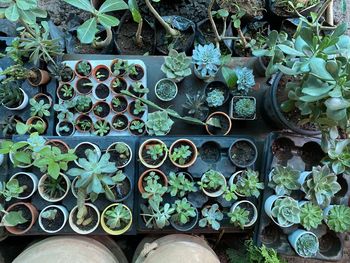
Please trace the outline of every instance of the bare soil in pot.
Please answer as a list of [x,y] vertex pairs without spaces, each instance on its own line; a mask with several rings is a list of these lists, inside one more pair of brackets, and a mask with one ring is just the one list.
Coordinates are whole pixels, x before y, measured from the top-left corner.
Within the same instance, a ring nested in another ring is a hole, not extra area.
[[325,154],[322,149],[320,145],[316,142],[307,142],[302,146],[300,150],[301,152],[301,157],[304,162],[310,166],[315,166],[319,165],[321,161],[325,156]]
[[272,145],[272,151],[273,155],[277,157],[280,160],[288,160],[292,158],[293,156],[292,151],[295,146],[294,142],[290,139],[285,137],[282,137],[275,140]]
[[[266,226],[265,227],[262,231],[261,238],[262,242],[267,245],[278,244],[280,243],[280,237],[284,234],[279,226],[278,226],[272,222],[270,222],[270,224]],[[275,246],[270,246],[273,247]]]
[[119,115],[115,115],[112,120],[112,124],[113,128],[120,131],[125,130],[128,126],[128,120],[127,116],[126,116],[122,114],[117,114]]
[[73,79],[74,75],[74,71],[69,67],[67,65],[64,69],[64,73],[65,71],[66,75],[61,75],[61,78],[63,82],[69,82]]
[[125,180],[117,184],[112,190],[115,194],[116,198],[116,200],[120,200],[125,198],[130,193],[131,189],[131,184],[129,179],[127,178],[125,178]]
[[[126,110],[128,106],[128,102],[126,98],[123,96],[118,96],[114,97],[111,103],[111,106],[114,111],[118,113],[126,112],[124,111]],[[118,106],[116,108],[115,103],[112,102],[116,99],[119,99],[119,103],[120,102]]]
[[221,156],[221,154],[220,145],[217,143],[213,141],[209,141],[209,142],[204,143],[199,150],[199,155],[204,162],[209,163],[215,163],[219,161]]
[[68,132],[63,130],[61,131],[60,132],[61,136],[70,136],[74,130],[74,127],[72,123],[70,122],[62,121],[62,123],[61,121],[59,125],[60,127],[67,126],[68,126],[69,130]]
[[[41,217],[41,221],[43,226],[46,230],[53,231],[58,230],[63,225],[64,221],[64,216],[63,212],[59,209],[55,208],[49,208],[49,210],[54,209],[58,210],[57,211],[57,213],[54,219],[55,220],[52,220]],[[45,211],[47,211],[46,209]]]
[[228,119],[224,115],[220,114],[216,114],[216,115],[211,116],[218,119],[219,119],[221,127],[221,128],[216,127],[211,125],[208,125],[208,129],[211,134],[214,135],[223,135],[227,132],[230,127],[230,123]]
[[90,80],[87,78],[82,78],[78,80],[76,84],[76,87],[79,93],[84,94],[89,94],[92,90],[93,85],[92,84],[91,80]]
[[[130,101],[129,108],[129,113],[133,116],[134,116],[138,118],[142,118],[142,116],[143,116],[145,112],[144,110],[141,112],[140,112],[137,114],[134,113],[136,101],[132,101],[131,103]],[[143,103],[140,104],[144,105]]]
[[[124,78],[120,77],[113,79],[113,81],[111,83],[111,89],[116,93],[121,93],[121,91],[126,90],[127,90],[128,86],[127,87],[127,83]],[[118,79],[119,81],[118,85],[113,86],[114,83],[117,83]]]
[[96,88],[95,92],[96,96],[100,99],[105,99],[109,96],[110,92],[109,87],[104,84],[99,84]]
[[27,175],[20,173],[22,174],[19,174],[14,178],[18,180],[20,186],[26,186],[24,190],[20,195],[19,193],[19,197],[25,197],[31,194],[33,190],[34,185],[32,179]]
[[94,151],[96,149],[90,144],[84,144],[86,143],[79,145],[80,146],[76,148],[75,153],[79,160],[79,158],[86,158],[85,151],[89,149]]
[[256,157],[257,151],[256,153],[255,149],[249,142],[245,141],[236,141],[230,150],[230,156],[236,164],[243,166],[244,166],[252,162]]
[[31,212],[29,208],[23,205],[18,205],[14,207],[9,211],[19,212],[20,211],[22,212],[22,216],[28,221],[22,224],[18,224],[20,225],[15,226],[15,228],[21,231],[23,231],[27,229],[31,224],[32,216]]
[[86,220],[88,218],[92,218],[92,222],[86,225],[77,225],[76,223],[78,220],[77,216],[78,210],[79,209],[75,209],[74,213],[73,214],[73,219],[74,225],[76,225],[80,230],[87,231],[93,228],[98,222],[98,217],[95,210],[91,207],[90,206],[86,206],[87,210],[87,215],[85,216]]
[[135,65],[136,70],[137,74],[129,74],[129,76],[132,80],[137,81],[141,80],[144,76],[144,71],[142,67],[143,66],[137,65]]
[[332,232],[327,232],[326,234],[319,238],[319,247],[320,253],[324,256],[329,257],[333,257],[338,255],[342,248],[342,243],[338,236],[336,236],[336,234]]
[[158,156],[159,157],[155,160],[153,160],[149,154],[147,152],[150,148],[150,146],[155,145],[161,145],[160,143],[156,142],[150,142],[142,148],[142,150],[141,155],[144,161],[148,164],[154,166],[159,164],[163,159],[165,155],[165,151],[163,149],[162,155]]
[[[95,104],[93,108],[93,111],[95,115],[101,118],[104,118],[108,116],[110,112],[110,107],[108,103],[104,102],[99,102]],[[99,111],[100,110],[102,111]]]
[[[58,94],[59,98],[66,101],[67,100],[69,100],[73,98],[75,94],[74,88],[69,84],[63,84],[63,85],[59,87],[58,92]],[[63,87],[67,87],[66,86],[70,88],[72,90],[71,94],[65,94],[64,90],[63,92]]]
[[[107,68],[103,67],[100,67],[100,68],[96,70],[95,74],[95,78],[99,80],[101,82],[106,81],[109,77],[110,73]],[[97,77],[99,73],[100,77]]]
[[[91,130],[93,126],[93,122],[91,118],[87,115],[81,115],[77,118],[76,125],[77,129],[83,132],[86,132]],[[90,128],[85,127],[85,125],[83,128],[83,123],[86,122],[87,122],[91,124]]]

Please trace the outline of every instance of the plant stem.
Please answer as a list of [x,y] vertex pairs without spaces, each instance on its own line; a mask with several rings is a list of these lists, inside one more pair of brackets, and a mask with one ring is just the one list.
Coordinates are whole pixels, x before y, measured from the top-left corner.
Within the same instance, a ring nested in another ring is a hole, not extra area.
[[331,25],[332,26],[334,25],[334,21],[333,10],[334,0],[332,0],[329,5],[326,11],[326,19],[327,23]]
[[143,45],[142,36],[141,36],[143,25],[143,20],[141,17],[140,23],[139,21],[138,26],[135,37],[136,38],[136,42],[137,46],[142,47]]
[[215,38],[216,43],[221,41],[221,38],[219,34],[215,23],[212,15],[212,9],[214,4],[216,0],[211,0],[211,1],[208,7],[208,15],[212,28],[214,32],[216,40]]

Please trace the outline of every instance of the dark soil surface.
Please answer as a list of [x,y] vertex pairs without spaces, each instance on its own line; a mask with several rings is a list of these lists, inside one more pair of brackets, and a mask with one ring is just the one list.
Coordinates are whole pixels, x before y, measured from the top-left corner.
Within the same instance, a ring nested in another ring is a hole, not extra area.
[[89,149],[93,150],[95,149],[92,145],[88,144],[83,144],[81,145],[76,149],[75,154],[76,154],[78,158],[86,158],[85,151]]
[[[107,80],[109,78],[109,74],[110,74],[108,70],[105,68],[103,67],[99,69],[96,72],[96,73],[95,77],[100,81],[102,82],[103,81]],[[98,78],[97,78],[98,72],[101,76]]]
[[135,65],[136,70],[137,74],[129,74],[129,76],[132,80],[137,81],[141,80],[142,79],[144,75],[144,71],[142,67],[138,65]]
[[131,156],[127,157],[126,155],[120,156],[121,155],[117,152],[116,151],[114,146],[112,149],[107,152],[110,154],[110,162],[115,162],[117,166],[121,166],[125,164],[129,161],[130,157]]
[[250,163],[255,158],[256,154],[255,150],[250,143],[249,143],[245,141],[237,141],[231,149],[230,154],[232,158],[237,164],[241,165],[245,165]]
[[85,78],[83,78],[78,80],[76,86],[77,84],[77,87],[78,91],[82,94],[87,94],[91,92],[92,88],[92,86],[86,85],[83,84],[92,83],[89,79]]
[[116,200],[118,200],[122,199],[128,195],[131,189],[131,185],[129,180],[127,179],[126,178],[123,182],[119,183],[115,186],[113,190],[116,196]]
[[124,112],[126,109],[128,105],[128,103],[126,99],[124,97],[120,96],[121,97],[115,97],[119,99],[121,104],[117,107],[115,107],[113,103],[111,103],[111,107],[112,107],[114,111],[119,113],[120,112]]
[[124,79],[124,78],[119,77],[120,83],[118,87],[113,87],[111,83],[111,87],[115,93],[121,93],[122,90],[126,90],[127,88],[127,83]]
[[57,209],[57,213],[54,220],[50,220],[45,218],[42,218],[42,223],[45,229],[48,230],[53,231],[57,230],[61,227],[64,222],[64,216],[61,210],[59,209]]
[[27,196],[32,192],[33,188],[33,182],[29,176],[24,174],[20,174],[16,176],[16,178],[18,181],[20,186],[27,186],[24,188],[26,188],[19,196],[19,197],[23,197]]
[[[99,116],[100,118],[104,118],[108,116],[110,112],[110,108],[108,104],[109,103],[104,102],[100,102],[96,104],[95,105],[93,109],[94,112],[96,116]],[[96,111],[96,109],[95,111],[97,105],[102,107],[102,112],[98,113]]]
[[274,141],[272,145],[272,152],[278,159],[283,160],[288,160],[292,158],[293,157],[292,150],[295,147],[294,142],[287,138],[279,138]]
[[104,84],[100,84],[96,87],[96,91],[95,92],[97,97],[104,100],[105,99],[109,96],[110,93],[109,88],[109,87]]
[[211,163],[215,163],[219,161],[221,153],[220,152],[220,146],[215,142],[206,142],[206,143],[202,145],[202,146],[199,150],[199,154],[201,158],[204,162]]
[[143,111],[138,114],[134,114],[135,105],[136,101],[132,101],[130,104],[130,114],[136,117],[140,118],[144,115],[145,111]]
[[26,229],[30,226],[32,217],[30,210],[26,206],[20,205],[17,206],[10,210],[16,212],[21,211],[22,211],[22,215],[27,221],[26,223],[17,225],[15,228],[20,230],[22,231]]

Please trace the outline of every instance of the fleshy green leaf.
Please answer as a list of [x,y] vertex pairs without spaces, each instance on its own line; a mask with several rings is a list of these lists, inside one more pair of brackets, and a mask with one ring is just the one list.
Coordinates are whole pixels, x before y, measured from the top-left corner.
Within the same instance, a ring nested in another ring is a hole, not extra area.
[[106,0],[101,6],[99,9],[100,14],[101,13],[104,13],[114,11],[123,10],[128,9],[128,6],[124,1],[120,0]]
[[94,10],[94,9],[91,4],[89,0],[63,0],[67,3],[73,6],[78,8],[89,12],[93,12]]
[[105,27],[111,27],[118,26],[120,21],[116,18],[112,16],[104,14],[100,14],[98,17],[98,21]]
[[95,37],[95,35],[97,31],[97,23],[96,18],[91,18],[83,23],[82,25],[78,27],[77,32],[78,37],[82,44],[88,44],[92,43]]
[[6,18],[9,20],[13,22],[16,22],[19,18],[19,14],[17,6],[14,4],[11,5],[6,9],[5,14]]

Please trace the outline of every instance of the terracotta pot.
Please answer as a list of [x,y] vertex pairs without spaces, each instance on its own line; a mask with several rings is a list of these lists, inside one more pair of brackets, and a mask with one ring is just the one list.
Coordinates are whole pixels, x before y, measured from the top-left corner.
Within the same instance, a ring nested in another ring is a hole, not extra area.
[[40,93],[36,94],[33,98],[38,102],[40,101],[40,97],[44,97],[49,101],[48,105],[49,104],[51,108],[53,104],[52,98],[49,96],[43,93]]
[[[38,220],[40,228],[45,232],[51,234],[56,233],[63,229],[65,225],[68,220],[68,216],[69,214],[67,210],[64,206],[60,205],[48,205],[50,206],[46,206],[40,213],[39,216],[39,220]],[[63,222],[61,226],[57,229],[53,230],[49,230],[45,228],[42,222],[42,214],[47,210],[51,210],[49,209],[54,209],[59,210],[62,212],[63,216]]]
[[[226,113],[222,112],[217,111],[219,112],[214,112],[208,116],[207,121],[211,118],[216,115],[223,115],[228,121],[229,125],[228,130],[222,135],[228,135],[232,127],[232,123],[230,118]],[[208,134],[213,135],[209,130],[208,125],[206,125],[206,130]]]
[[[129,125],[129,123],[128,119],[125,115],[121,114],[118,114],[114,115],[112,119],[111,124],[112,129],[115,129],[113,130],[120,132],[118,131],[123,131],[127,129]],[[125,128],[121,129],[116,129],[113,125],[114,122],[116,118],[120,117],[118,116],[125,116],[125,118],[127,121],[127,126],[126,124]]]
[[145,123],[142,119],[138,118],[137,118],[133,119],[133,120],[129,122],[128,129],[132,135],[139,136],[141,136],[145,134],[146,132],[146,123],[145,125],[143,129],[144,129],[143,133],[141,134],[134,134],[130,129],[130,127],[132,123],[132,121],[138,120],[144,123]]
[[20,202],[16,203],[15,203],[9,206],[6,211],[9,212],[14,208],[17,206],[23,206],[27,207],[30,211],[31,215],[31,220],[30,224],[27,229],[21,230],[17,229],[14,225],[14,227],[10,226],[5,226],[6,230],[12,234],[19,235],[20,235],[24,234],[30,230],[36,221],[38,217],[38,212],[36,207],[30,203]]
[[[192,166],[195,162],[197,158],[198,154],[198,151],[196,146],[191,140],[185,139],[179,139],[172,143],[169,150],[169,157],[171,162],[177,167],[182,168],[186,168]],[[191,150],[191,151],[193,154],[193,155],[190,161],[187,163],[183,165],[181,165],[172,160],[171,155],[173,151],[176,144],[180,145],[182,143],[190,146]]]
[[[107,80],[108,80],[108,79],[111,75],[111,73],[108,67],[104,65],[100,65],[96,66],[93,70],[93,74],[92,72],[94,78],[97,82],[101,83]],[[101,70],[99,69],[104,69],[108,72],[108,76],[105,78],[107,79],[101,80],[96,77],[97,71]]]
[[55,147],[61,148],[56,145],[64,146],[63,147],[65,148],[64,152],[67,153],[70,148],[64,141],[57,139],[53,139],[49,140],[44,144],[49,145]]
[[143,67],[141,65],[137,64],[135,64],[135,66],[137,69],[138,70],[141,72],[142,70],[142,77],[138,79],[139,78],[136,78],[133,76],[129,74],[129,76],[128,74],[129,78],[135,81],[139,81],[142,80],[143,76],[144,78],[144,72],[145,74]]
[[144,177],[145,177],[151,172],[155,172],[164,180],[160,180],[163,182],[163,186],[168,186],[168,180],[165,174],[161,171],[157,169],[149,169],[142,173],[140,177],[139,176],[138,185],[138,189],[141,194],[145,192],[145,191],[142,184],[143,182]]
[[30,78],[27,79],[30,84],[31,85],[36,87],[38,86],[47,84],[50,80],[50,76],[48,72],[46,70],[42,70],[38,68],[32,68],[31,71],[32,72],[37,75],[38,79],[39,79],[38,83],[34,83],[34,82],[30,80]]
[[[168,154],[168,150],[164,142],[158,139],[149,139],[145,141],[144,141],[139,148],[138,155],[139,155],[139,159],[144,166],[148,168],[154,169],[159,167],[163,165],[163,164],[167,158]],[[157,164],[156,165],[152,165],[147,163],[142,156],[143,149],[146,148],[146,150],[148,145],[153,145],[155,144],[161,144],[165,146],[165,153],[162,160]]]
[[110,103],[110,107],[114,113],[115,112],[117,114],[122,114],[126,112],[129,107],[130,103],[129,105],[128,101],[125,96],[121,95],[117,95],[112,99],[116,98],[120,98],[121,100],[125,100],[127,105],[124,110],[119,112],[115,110],[113,106],[112,101]]
[[86,76],[79,74],[79,72],[77,70],[77,65],[84,60],[81,60],[77,61],[77,62],[74,69],[76,75],[81,78],[85,77],[89,77],[91,74],[92,70],[92,66],[90,62],[86,60],[84,61],[88,62],[88,63],[90,66],[90,73]]
[[[105,120],[103,119],[107,118],[111,111],[111,107],[110,106],[107,102],[103,101],[98,101],[93,105],[92,110],[92,111],[95,117],[100,120]],[[106,105],[106,107],[108,106],[109,111],[107,115],[102,117],[97,115],[94,110],[98,105],[102,105],[100,104]]]
[[118,79],[122,82],[125,83],[125,89],[120,89],[123,90],[128,90],[128,85],[126,81],[123,77],[117,77],[113,79],[112,80],[110,84],[110,90],[111,90],[113,94],[120,95],[120,93],[115,91],[115,89],[117,88],[113,87],[113,83],[114,83],[116,79]]
[[[70,101],[75,97],[76,91],[78,89],[74,89],[74,87],[73,87],[69,84],[65,83],[61,85],[57,88],[56,93],[57,96],[60,100],[65,101]],[[73,89],[72,97],[68,99],[64,99],[59,93],[62,88],[64,85],[68,85],[72,87]]]
[[[91,118],[88,115],[82,114],[78,116],[76,120],[76,123],[75,127],[77,131],[84,133],[90,132],[92,130],[93,126],[93,122]],[[90,120],[91,122],[91,126],[89,130],[82,130],[77,123],[83,118],[85,118]]]
[[89,86],[89,91],[86,93],[81,93],[83,92],[79,91],[78,86],[79,80],[81,80],[79,81],[86,79],[84,80],[88,80],[91,83],[90,79],[85,77],[82,77],[78,80],[76,81],[75,85],[75,89],[78,94],[83,95],[87,95],[91,94],[93,89],[93,85],[91,86]]
[[[122,59],[114,59],[111,63],[110,67],[110,71],[112,75],[118,77],[122,77],[126,74],[126,70],[121,70],[122,72],[121,71],[119,75],[115,75],[113,72],[113,65],[120,60]],[[124,64],[125,66],[125,63]]]
[[26,121],[26,125],[32,125],[34,121],[41,121],[43,123],[44,127],[44,131],[43,133],[39,133],[41,134],[45,133],[45,132],[47,129],[47,125],[46,121],[42,118],[37,116],[33,116],[31,117]]
[[72,77],[67,81],[64,81],[62,78],[61,76],[61,81],[64,83],[69,83],[73,81],[76,75],[75,71],[70,67],[69,66],[65,66],[64,69],[68,68],[71,72],[72,73]]
[[[132,105],[134,105],[136,102],[136,100],[133,100],[128,104],[127,111],[132,117],[137,118],[142,118],[144,116],[145,112],[145,110],[142,115],[138,115],[138,116],[133,113],[131,109]],[[143,105],[144,105],[144,103],[140,103]]]

